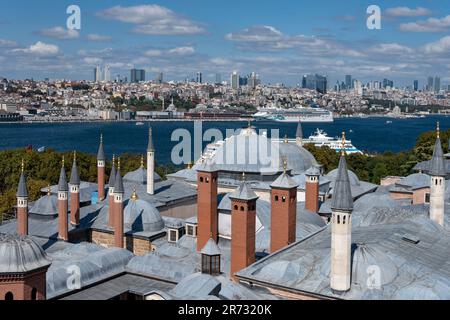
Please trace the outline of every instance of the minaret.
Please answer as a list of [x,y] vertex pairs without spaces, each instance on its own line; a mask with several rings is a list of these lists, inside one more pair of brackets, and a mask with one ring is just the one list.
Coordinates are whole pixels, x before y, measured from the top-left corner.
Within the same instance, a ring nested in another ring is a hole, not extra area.
[[249,185],[244,180],[237,190],[230,195],[231,203],[231,210],[232,214],[231,221],[231,226],[232,230],[231,235],[231,259],[230,263],[231,267],[230,274],[232,279],[235,280],[234,274],[255,262],[256,246],[256,202],[258,198]]
[[149,138],[147,152],[147,193],[151,195],[155,194],[154,193],[154,181],[155,159],[155,150],[153,142],[152,128],[149,128]]
[[120,157],[118,160],[118,166],[117,173],[115,178],[114,193],[114,243],[115,247],[122,248],[124,247],[124,215],[123,217],[124,211],[123,203],[124,193],[124,187],[120,170]]
[[73,163],[70,180],[69,182],[70,188],[71,205],[70,210],[70,222],[72,226],[78,226],[80,222],[80,179],[76,162],[76,151],[74,151],[74,156]]
[[340,292],[344,292],[350,290],[351,282],[351,233],[352,231],[351,216],[353,209],[353,202],[349,178],[347,168],[344,148],[345,144],[345,135],[343,134],[342,152],[339,164],[337,177],[335,183],[331,207],[332,211],[331,236],[331,261],[330,286],[333,291]]
[[287,172],[287,162],[285,159],[283,162],[284,167],[284,171],[271,185],[271,227],[270,250],[271,253],[275,252],[295,242],[296,238],[297,197],[297,191],[298,185]]
[[218,240],[218,202],[217,198],[218,194],[218,173],[215,167],[208,158],[197,170],[197,212],[198,228],[197,247],[197,251],[201,251],[211,237],[217,242]]
[[64,241],[68,241],[68,195],[69,187],[67,182],[66,173],[64,165],[65,165],[64,157],[63,155],[58,187],[58,226],[59,224],[58,233],[58,238]]
[[303,147],[303,132],[300,117],[299,119],[296,132],[296,144],[301,147]]
[[26,179],[24,171],[24,161],[22,158],[21,170],[21,174],[19,180],[18,188],[16,196],[17,198],[17,231],[19,235],[24,236],[28,235],[28,195]]
[[442,226],[444,225],[444,204],[445,182],[446,173],[445,166],[441,144],[440,137],[439,121],[437,124],[437,138],[435,144],[430,166],[431,183],[430,188],[430,219]]
[[103,142],[103,135],[101,135],[100,139],[100,143],[97,156],[97,167],[98,175],[97,179],[98,187],[98,200],[101,201],[105,199],[105,160],[106,160],[104,151]]
[[108,191],[109,199],[109,204],[108,209],[109,214],[108,225],[110,228],[114,228],[114,187],[116,174],[115,163],[115,157],[113,154],[112,164],[112,168],[110,174],[109,181],[108,185],[109,185]]

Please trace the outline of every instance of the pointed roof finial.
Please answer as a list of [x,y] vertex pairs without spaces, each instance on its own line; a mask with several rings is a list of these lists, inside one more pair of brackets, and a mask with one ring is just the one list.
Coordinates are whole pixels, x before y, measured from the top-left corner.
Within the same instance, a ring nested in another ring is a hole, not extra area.
[[286,133],[284,141],[284,143],[288,144],[286,143],[290,142],[288,140],[288,136]]
[[136,189],[136,186],[134,186],[133,191],[131,198],[133,201],[139,200],[138,199],[137,193]]
[[144,168],[144,155],[141,155],[141,168]]
[[21,171],[23,174],[25,165],[24,163],[24,159],[22,157],[21,164]]
[[121,161],[120,157],[118,157],[117,166],[118,171],[120,171],[121,167]]
[[112,161],[112,165],[115,166],[115,162],[116,158],[115,160],[115,154],[113,154]]
[[66,156],[62,155],[62,167],[66,166],[65,165],[65,157]]
[[341,155],[344,156],[345,156],[346,152],[345,154],[345,150],[346,134],[344,130],[342,133],[341,151]]
[[288,164],[287,160],[284,156],[283,161],[283,168],[285,174],[287,172],[287,168]]
[[52,185],[48,184],[47,193],[48,196],[52,195],[51,194],[51,186]]
[[242,181],[245,182],[246,176],[245,172],[242,172]]
[[440,137],[440,124],[438,120],[436,130],[438,140]]

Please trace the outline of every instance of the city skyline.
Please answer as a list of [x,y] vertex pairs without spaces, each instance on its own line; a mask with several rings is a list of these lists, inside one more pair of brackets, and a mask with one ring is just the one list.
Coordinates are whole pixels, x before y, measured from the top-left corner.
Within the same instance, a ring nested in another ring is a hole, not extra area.
[[[375,80],[392,79],[397,86],[412,86],[414,80],[419,80],[419,88],[423,87],[429,76],[440,77],[442,86],[449,83],[450,59],[448,54],[450,50],[450,4],[414,1],[392,3],[380,0],[382,30],[369,30],[366,25],[368,1],[351,1],[352,5],[344,6],[330,2],[305,6],[300,3],[272,3],[257,8],[252,4],[239,4],[239,10],[235,10],[237,2],[206,4],[195,1],[188,4],[178,1],[150,2],[134,1],[111,1],[107,3],[80,1],[41,2],[37,4],[18,1],[4,9],[0,15],[0,22],[4,27],[0,36],[0,76],[16,79],[32,78],[46,79],[92,80],[92,70],[99,65],[110,65],[112,75],[128,75],[131,69],[144,69],[152,80],[162,71],[166,80],[182,81],[187,78],[195,78],[198,71],[202,73],[202,82],[214,83],[218,73],[226,80],[235,69],[240,74],[258,73],[264,83],[284,83],[292,86],[301,83],[303,74],[321,74],[327,76],[329,86],[344,80],[347,73],[364,83]],[[67,7],[74,4],[81,8],[81,30],[66,29]],[[21,17],[16,21],[11,20],[11,16]]]

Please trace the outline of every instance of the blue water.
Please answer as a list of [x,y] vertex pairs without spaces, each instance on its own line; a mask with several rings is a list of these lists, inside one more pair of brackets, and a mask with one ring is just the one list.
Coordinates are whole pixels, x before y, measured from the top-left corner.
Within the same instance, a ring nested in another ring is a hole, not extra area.
[[[0,124],[0,150],[25,147],[30,144],[36,149],[43,146],[60,151],[66,151],[77,150],[94,154],[97,152],[99,137],[103,133],[105,144],[105,151],[110,158],[113,153],[118,155],[125,153],[142,154],[146,152],[148,131],[148,126],[136,126],[135,123],[128,122],[116,123],[72,123],[50,124]],[[355,118],[336,119],[334,123],[303,123],[304,136],[308,137],[318,128],[325,130],[329,136],[340,136],[344,129],[347,133],[347,137],[352,140],[354,145],[361,150],[371,152],[379,152],[390,151],[395,152],[412,149],[420,132],[434,130],[437,121],[441,121],[441,128],[444,130],[450,127],[450,117],[440,116],[430,116],[425,118],[411,119],[391,119],[393,124],[386,124],[386,118],[367,118],[363,119]],[[156,152],[156,159],[158,163],[170,163],[171,150],[180,141],[171,141],[172,132],[177,129],[182,128],[193,132],[194,122],[153,122],[154,140]],[[295,137],[296,123],[285,123],[263,122],[252,122],[256,129],[279,129],[281,138],[286,134],[290,137]],[[203,122],[203,131],[213,128],[220,129],[225,136],[225,129],[236,129],[248,126],[246,122]]]

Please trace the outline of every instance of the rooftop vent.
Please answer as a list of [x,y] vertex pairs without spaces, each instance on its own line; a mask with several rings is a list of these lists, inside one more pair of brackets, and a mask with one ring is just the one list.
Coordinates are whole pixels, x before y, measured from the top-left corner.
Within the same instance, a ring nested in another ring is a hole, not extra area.
[[401,237],[403,241],[404,241],[414,244],[418,244],[420,241],[421,240],[417,237],[413,235],[409,234],[403,234]]

